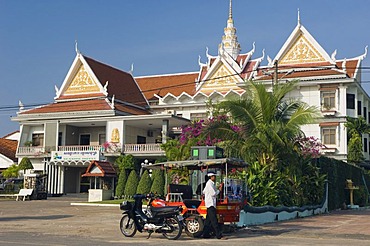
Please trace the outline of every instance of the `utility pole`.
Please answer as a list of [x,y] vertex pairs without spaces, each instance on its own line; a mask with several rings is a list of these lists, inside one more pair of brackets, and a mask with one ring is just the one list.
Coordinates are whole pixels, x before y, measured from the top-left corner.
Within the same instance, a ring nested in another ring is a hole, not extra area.
[[277,85],[278,83],[278,60],[275,60],[274,63],[275,68],[274,77],[274,84]]

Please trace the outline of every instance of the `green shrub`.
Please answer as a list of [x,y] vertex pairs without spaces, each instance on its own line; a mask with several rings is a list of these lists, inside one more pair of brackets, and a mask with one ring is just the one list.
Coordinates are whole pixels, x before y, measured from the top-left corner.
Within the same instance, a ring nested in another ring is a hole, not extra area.
[[115,195],[119,198],[123,197],[125,189],[125,187],[127,182],[127,178],[126,169],[121,169],[121,172],[120,172],[117,185]]
[[125,198],[131,198],[134,194],[135,196],[137,188],[139,181],[139,179],[137,174],[135,170],[131,170],[130,174],[129,174],[125,188],[124,193]]
[[153,170],[152,174],[152,178],[153,182],[151,187],[150,192],[155,194],[159,196],[163,196],[164,195],[165,181],[164,175],[164,171],[162,170],[156,169],[158,170]]
[[139,194],[145,194],[145,195],[149,193],[151,188],[152,182],[151,178],[150,178],[148,170],[145,170],[141,177],[141,178],[137,187],[137,189],[136,193]]

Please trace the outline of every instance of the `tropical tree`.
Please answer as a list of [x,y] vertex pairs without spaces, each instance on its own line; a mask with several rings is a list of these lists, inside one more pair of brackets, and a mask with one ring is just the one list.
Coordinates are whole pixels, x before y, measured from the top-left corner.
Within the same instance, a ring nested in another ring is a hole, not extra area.
[[347,135],[348,133],[348,138],[349,140],[356,131],[360,137],[361,136],[366,133],[370,133],[370,126],[362,116],[361,116],[357,118],[349,117],[347,117],[347,121],[345,124],[345,125],[348,129]]
[[350,140],[349,139],[348,150],[347,161],[350,163],[358,164],[362,162],[365,159],[363,155],[363,150],[362,139],[360,135],[359,135],[357,131],[353,131]]
[[351,117],[347,117],[347,121],[345,124],[348,130],[347,131],[348,141],[349,139],[348,146],[348,153],[347,158],[348,162],[352,163],[357,164],[361,163],[365,158],[364,158],[362,150],[363,145],[362,144],[362,135],[368,133],[370,133],[370,126],[363,117],[359,116],[361,117],[355,118]]
[[123,169],[130,170],[135,169],[135,161],[133,155],[129,155],[131,154],[127,155],[121,155],[116,159],[115,164],[118,167],[119,171],[120,173],[122,168]]
[[2,174],[3,174],[3,177],[7,179],[9,178],[13,178],[18,177],[18,174],[19,170],[20,170],[18,165],[14,164],[12,165],[5,170],[4,170]]
[[19,165],[19,170],[23,170],[24,171],[28,169],[32,169],[34,168],[29,158],[28,157],[24,157],[24,159],[23,157]]
[[248,89],[241,99],[233,100],[227,100],[215,105],[215,113],[227,115],[232,119],[232,123],[238,126],[238,131],[234,131],[226,122],[216,122],[209,127],[205,129],[205,134],[211,133],[212,136],[221,138],[227,142],[227,146],[230,146],[237,155],[250,162],[258,161],[261,164],[273,167],[277,165],[280,160],[285,160],[292,156],[292,151],[298,137],[305,137],[300,127],[314,122],[316,117],[319,116],[318,109],[296,99],[287,97],[297,84],[297,81],[293,81],[282,84],[275,84],[272,91],[268,91],[263,84],[252,82],[248,82]]

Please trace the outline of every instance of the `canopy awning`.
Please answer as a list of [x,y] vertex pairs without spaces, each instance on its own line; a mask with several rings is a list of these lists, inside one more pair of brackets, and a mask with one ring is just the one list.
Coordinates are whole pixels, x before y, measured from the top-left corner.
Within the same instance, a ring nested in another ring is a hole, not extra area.
[[233,158],[222,158],[220,159],[213,159],[197,160],[175,161],[170,161],[152,164],[150,165],[143,166],[143,168],[148,169],[167,169],[165,168],[177,169],[186,168],[190,170],[198,170],[206,168],[216,168],[225,169],[227,163],[227,168],[244,168],[248,166],[248,164],[242,160],[241,159]]

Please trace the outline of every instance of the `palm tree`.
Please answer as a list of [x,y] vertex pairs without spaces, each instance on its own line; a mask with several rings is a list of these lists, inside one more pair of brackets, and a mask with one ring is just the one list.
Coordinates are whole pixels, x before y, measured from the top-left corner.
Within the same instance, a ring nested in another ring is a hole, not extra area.
[[227,140],[229,148],[239,152],[239,156],[250,162],[257,161],[262,164],[274,166],[285,157],[293,152],[296,137],[305,136],[301,130],[301,126],[312,123],[319,114],[317,109],[293,98],[289,99],[286,97],[294,88],[298,82],[294,81],[281,84],[274,85],[272,92],[266,90],[266,87],[262,84],[253,82],[249,82],[247,93],[240,99],[220,102],[216,107],[215,112],[228,115],[232,118],[234,124],[239,126],[240,130],[237,134],[225,125],[214,125],[206,130],[206,134],[212,133],[218,135]]
[[345,124],[345,125],[348,129],[348,139],[350,139],[354,133],[355,132],[357,132],[362,138],[362,135],[366,133],[370,133],[370,127],[369,125],[364,118],[360,116],[361,117],[355,118],[351,117],[347,117],[347,121]]
[[370,133],[370,126],[363,117],[361,117],[361,116],[357,118],[347,117],[347,121],[345,124],[348,130],[347,132],[348,138],[348,153],[347,158],[348,162],[353,163],[359,164],[360,163],[364,160],[364,157],[362,151],[362,135],[368,133]]

